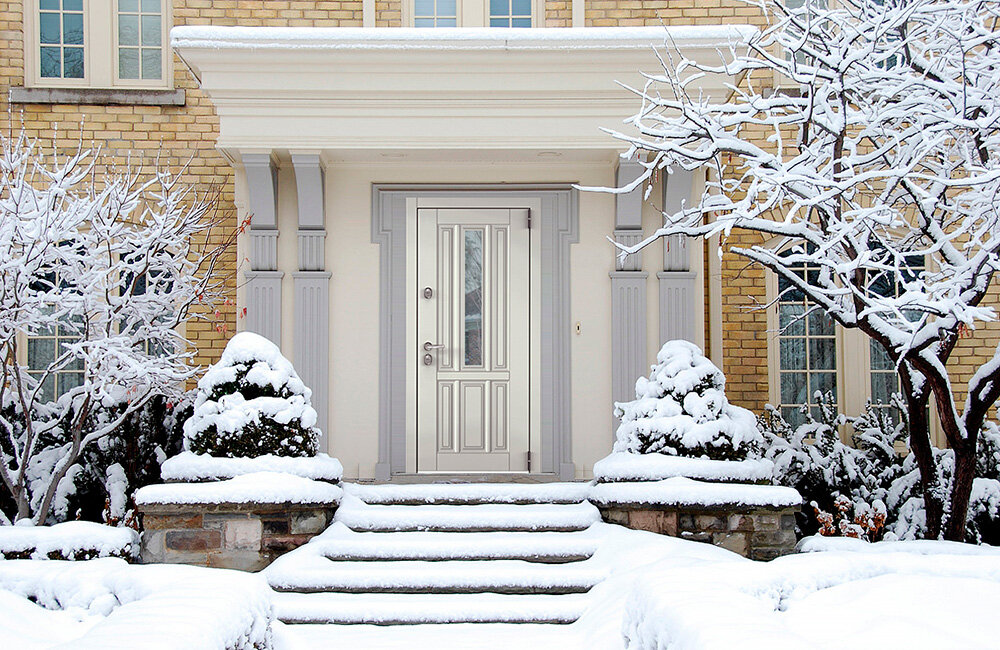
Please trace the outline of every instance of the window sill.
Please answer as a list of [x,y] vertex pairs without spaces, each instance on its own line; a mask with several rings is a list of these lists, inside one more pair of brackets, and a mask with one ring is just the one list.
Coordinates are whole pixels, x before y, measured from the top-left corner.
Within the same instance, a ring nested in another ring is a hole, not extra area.
[[185,91],[181,89],[168,90],[103,88],[40,88],[10,87],[9,92],[9,102],[15,104],[77,104],[102,105],[185,106]]

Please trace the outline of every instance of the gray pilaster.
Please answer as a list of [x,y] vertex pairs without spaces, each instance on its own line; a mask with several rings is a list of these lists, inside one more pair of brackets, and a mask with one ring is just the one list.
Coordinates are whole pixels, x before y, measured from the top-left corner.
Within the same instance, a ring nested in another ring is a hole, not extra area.
[[294,309],[294,365],[301,379],[312,391],[312,404],[318,415],[318,426],[323,433],[322,448],[326,452],[325,445],[327,440],[329,381],[329,298],[331,273],[324,271],[299,271],[293,273]]
[[259,271],[251,270],[245,272],[247,311],[245,321],[247,330],[257,333],[280,346],[281,302],[281,286],[283,273],[279,271]]
[[324,174],[319,154],[293,154],[292,159],[296,180],[298,215],[298,271],[293,274],[294,323],[294,363],[299,376],[312,390],[312,404],[318,415],[318,425],[323,433],[321,447],[326,451],[327,431],[329,416],[329,309],[330,273],[325,270],[325,241]]
[[249,254],[250,270],[245,272],[246,284],[246,326],[248,330],[259,334],[280,345],[281,285],[282,273],[277,270],[277,173],[270,154],[241,154],[247,181],[250,217]]
[[[694,342],[696,338],[694,313],[701,307],[696,302],[697,272],[691,270],[688,238],[682,234],[663,237],[663,271],[657,273],[659,288],[659,338],[662,343],[670,340],[681,339]],[[673,215],[691,204],[694,176],[694,171],[676,170],[672,173],[664,175],[662,203],[664,212]]]
[[692,310],[696,309],[695,296],[697,273],[689,271],[658,271],[660,316],[659,321],[659,340],[663,342],[680,339],[694,342],[696,338],[694,313]]
[[612,288],[612,398],[615,402],[634,400],[635,395],[634,387],[637,378],[648,373],[649,361],[646,354],[647,329],[646,316],[646,289],[647,273],[636,271],[611,272]]
[[[615,270],[609,274],[612,286],[612,329],[611,333],[612,371],[612,399],[616,402],[634,399],[634,387],[637,377],[647,373],[649,362],[647,358],[647,317],[646,284],[648,274],[642,271],[642,255],[636,252],[622,260],[620,256],[616,257]],[[617,242],[627,245],[636,245],[643,239],[642,224],[643,189],[640,184],[630,192],[617,195],[614,237]],[[620,161],[616,179],[618,187],[624,187],[634,182],[644,171],[644,167],[636,161]],[[612,433],[617,429],[617,419],[611,418]]]

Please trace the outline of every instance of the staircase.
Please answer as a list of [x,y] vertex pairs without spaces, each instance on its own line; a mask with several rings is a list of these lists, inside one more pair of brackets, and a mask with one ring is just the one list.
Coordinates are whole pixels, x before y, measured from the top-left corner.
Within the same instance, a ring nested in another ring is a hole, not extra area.
[[365,624],[386,625],[460,623],[572,623],[588,605],[587,592],[605,576],[590,561],[600,537],[588,528],[601,519],[597,510],[583,498],[583,487],[574,484],[526,485],[441,484],[435,485],[347,486],[347,493],[332,525],[325,533],[274,562],[264,573],[275,592],[276,615],[282,622],[300,624]]

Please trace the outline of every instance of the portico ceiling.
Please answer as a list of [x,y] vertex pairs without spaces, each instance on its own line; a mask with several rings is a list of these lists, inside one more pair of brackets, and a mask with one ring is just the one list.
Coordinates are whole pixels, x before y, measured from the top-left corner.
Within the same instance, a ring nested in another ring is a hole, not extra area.
[[[714,64],[757,32],[748,26],[551,29],[465,29],[200,27],[184,26],[172,30],[172,44],[216,107],[221,122],[218,146],[228,152],[295,149],[351,151],[356,150],[611,150],[621,145],[599,129],[617,128],[640,107],[638,99],[618,83],[642,87],[642,71],[656,73],[660,66],[652,48],[677,48],[691,58]],[[725,96],[733,79],[718,75],[701,78],[699,88],[706,96]]]

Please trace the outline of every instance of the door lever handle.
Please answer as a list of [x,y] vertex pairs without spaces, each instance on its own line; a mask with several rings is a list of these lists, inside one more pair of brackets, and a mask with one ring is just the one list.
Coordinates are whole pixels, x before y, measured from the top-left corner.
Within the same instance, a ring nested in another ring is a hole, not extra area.
[[423,344],[423,348],[425,351],[429,351],[437,349],[444,349],[446,346],[443,344],[432,344],[429,340]]

